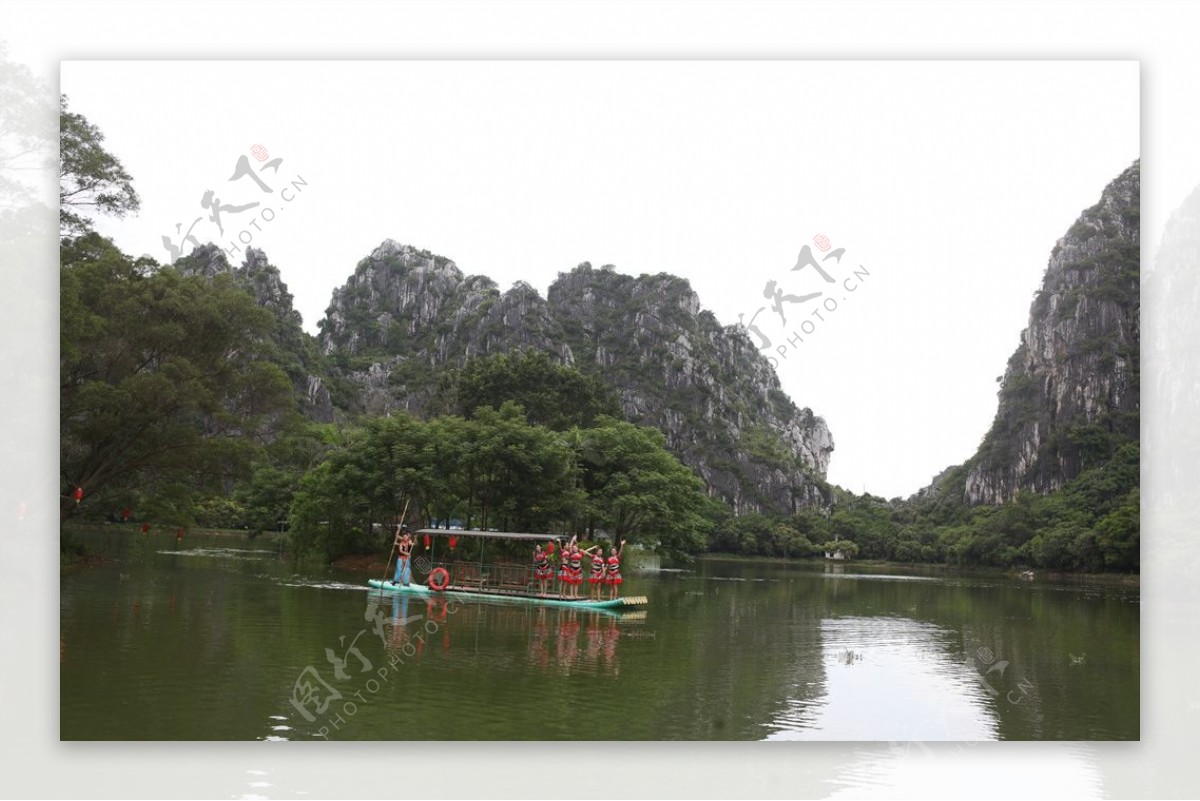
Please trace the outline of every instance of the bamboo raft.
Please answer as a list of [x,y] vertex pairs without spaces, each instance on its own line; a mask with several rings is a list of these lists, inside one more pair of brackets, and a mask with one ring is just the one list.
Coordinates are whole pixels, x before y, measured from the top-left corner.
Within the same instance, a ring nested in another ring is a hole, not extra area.
[[383,581],[372,579],[367,582],[370,587],[389,592],[411,593],[424,596],[440,596],[475,599],[488,601],[530,603],[561,607],[588,609],[618,610],[631,609],[648,605],[647,596],[625,596],[597,601],[584,597],[575,599],[555,594],[542,595],[514,590],[489,589],[451,585],[440,591],[421,584],[398,585],[390,581]]

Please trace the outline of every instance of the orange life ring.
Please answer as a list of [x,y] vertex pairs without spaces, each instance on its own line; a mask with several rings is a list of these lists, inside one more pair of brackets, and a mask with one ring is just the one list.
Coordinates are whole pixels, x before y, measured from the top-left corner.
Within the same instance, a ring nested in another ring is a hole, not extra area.
[[442,591],[450,584],[450,576],[448,571],[442,567],[436,567],[430,574],[428,580],[428,586],[435,591]]

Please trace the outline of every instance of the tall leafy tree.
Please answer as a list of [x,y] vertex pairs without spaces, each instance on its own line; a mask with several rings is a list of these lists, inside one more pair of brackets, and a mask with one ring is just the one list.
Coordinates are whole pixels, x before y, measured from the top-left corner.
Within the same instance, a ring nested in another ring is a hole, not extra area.
[[499,410],[483,409],[476,420],[446,417],[426,422],[405,415],[368,419],[346,444],[305,476],[292,504],[292,545],[297,552],[317,552],[330,559],[343,553],[380,545],[375,526],[392,523],[403,507],[409,506],[409,519],[457,518],[472,526],[548,532],[559,526],[579,497],[572,477],[573,455],[559,435],[543,427],[530,425],[516,405],[506,404]]
[[469,417],[481,406],[499,409],[506,401],[521,405],[529,422],[560,431],[576,426],[589,426],[598,415],[619,415],[619,406],[613,392],[597,377],[586,375],[573,367],[554,363],[546,353],[539,351],[518,351],[469,360],[458,374],[455,388],[460,413]]
[[482,527],[548,532],[553,525],[567,519],[573,506],[574,460],[562,437],[545,427],[529,424],[520,406],[508,401],[497,410],[485,408],[478,411],[473,432],[474,443],[465,462],[477,477],[479,520]]
[[655,429],[635,425],[602,415],[592,427],[572,432],[583,474],[582,483],[588,497],[588,509],[593,523],[607,530],[615,541],[627,538],[653,545],[662,553],[679,558],[700,550],[705,546],[715,504],[705,495],[703,482],[666,449],[664,435]]
[[61,252],[60,460],[64,490],[62,517],[68,517],[77,508],[70,495],[77,485],[91,498],[117,489],[128,492],[155,487],[176,490],[205,483],[219,485],[242,473],[261,445],[291,421],[295,403],[290,384],[281,371],[267,360],[272,317],[226,277],[184,277],[149,260],[131,261],[108,240],[93,234],[64,242]]
[[68,110],[66,94],[60,97],[60,234],[64,236],[81,235],[91,230],[90,213],[99,213],[121,218],[140,209],[140,199],[132,184],[132,178],[116,156],[105,150],[103,133],[82,115]]

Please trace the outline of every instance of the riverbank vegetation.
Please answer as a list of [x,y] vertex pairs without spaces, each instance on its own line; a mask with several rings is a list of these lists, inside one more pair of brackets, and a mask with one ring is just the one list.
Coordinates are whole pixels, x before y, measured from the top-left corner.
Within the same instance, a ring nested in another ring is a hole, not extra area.
[[[1139,447],[1135,442],[1117,445],[1108,459],[1088,469],[1059,490],[1049,494],[1020,493],[1014,501],[998,506],[969,506],[950,489],[906,501],[835,491],[835,504],[827,511],[808,510],[790,517],[751,515],[721,520],[710,537],[709,550],[722,553],[784,557],[818,557],[839,548],[854,558],[961,566],[1023,567],[1061,571],[1100,572],[1138,572],[1140,565]],[[944,486],[953,489],[957,484],[949,477]],[[844,548],[845,541],[855,545],[853,552]]]

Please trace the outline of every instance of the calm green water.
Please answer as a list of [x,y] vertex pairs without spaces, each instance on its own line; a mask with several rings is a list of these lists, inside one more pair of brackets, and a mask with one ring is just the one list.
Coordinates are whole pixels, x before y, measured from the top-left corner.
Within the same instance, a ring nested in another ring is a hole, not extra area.
[[117,532],[89,538],[119,561],[64,574],[61,589],[61,738],[66,739],[174,740],[451,739],[861,739],[905,743],[938,740],[1135,739],[1139,737],[1139,602],[1137,589],[1076,582],[1021,582],[1007,575],[909,571],[900,576],[850,565],[771,565],[704,561],[693,571],[627,575],[625,593],[649,596],[647,612],[640,618],[520,605],[428,602],[367,591],[363,574],[296,575],[270,551],[240,540],[191,538],[176,552],[173,541]]

